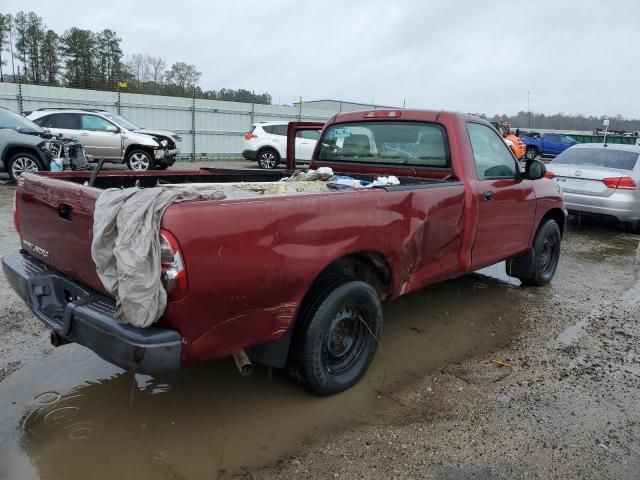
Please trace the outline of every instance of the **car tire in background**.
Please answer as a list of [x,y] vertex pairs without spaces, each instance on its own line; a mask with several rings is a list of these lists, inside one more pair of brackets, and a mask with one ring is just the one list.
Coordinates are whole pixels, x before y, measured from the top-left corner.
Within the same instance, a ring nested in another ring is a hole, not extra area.
[[128,154],[126,159],[126,163],[129,169],[135,171],[145,171],[150,170],[154,168],[154,161],[151,155],[148,151],[141,149],[132,149]]
[[45,170],[41,160],[31,153],[23,152],[19,152],[11,157],[8,161],[6,169],[12,181],[17,183],[17,179],[23,172],[36,172]]
[[382,325],[382,311],[380,299],[375,289],[367,283],[339,275],[331,275],[316,282],[302,306],[295,330],[289,360],[290,373],[317,395],[331,395],[345,390],[356,384],[366,372],[375,354]]
[[533,160],[537,158],[538,154],[538,150],[535,147],[529,146],[526,149],[524,157],[529,160]]
[[278,152],[270,148],[268,148],[259,151],[257,155],[257,162],[259,167],[265,169],[276,169],[280,161],[280,156]]
[[552,219],[548,219],[540,225],[533,241],[534,263],[531,277],[519,277],[523,284],[534,286],[542,286],[548,284],[554,276],[559,262],[561,241],[562,239],[561,232],[557,222]]

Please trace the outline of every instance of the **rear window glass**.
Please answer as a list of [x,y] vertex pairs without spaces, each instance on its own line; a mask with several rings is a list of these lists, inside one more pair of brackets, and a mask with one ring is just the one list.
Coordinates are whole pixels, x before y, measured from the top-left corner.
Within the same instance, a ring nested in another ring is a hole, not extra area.
[[415,122],[383,121],[379,122],[358,122],[333,125],[326,129],[321,140],[321,145],[318,160],[328,162],[371,163],[424,167],[445,168],[450,165],[448,145],[444,129],[441,125]]
[[552,163],[562,164],[596,166],[627,170],[633,170],[636,164],[639,154],[635,152],[621,150],[617,150],[610,148],[573,148],[566,150],[555,158]]
[[47,128],[68,129],[74,130],[79,129],[79,115],[72,113],[61,113],[57,114],[53,114],[46,117],[40,125]]

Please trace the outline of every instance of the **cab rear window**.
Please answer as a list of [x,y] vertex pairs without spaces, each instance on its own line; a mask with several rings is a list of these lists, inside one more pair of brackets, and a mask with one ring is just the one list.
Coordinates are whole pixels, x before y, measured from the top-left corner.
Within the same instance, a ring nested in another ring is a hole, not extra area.
[[626,170],[630,171],[634,169],[639,156],[638,152],[619,150],[610,147],[604,148],[573,148],[566,150],[555,158],[552,163],[561,164],[593,166]]
[[399,121],[378,121],[374,122],[357,122],[332,125],[325,130],[322,138],[318,159],[325,162],[361,163],[436,168],[448,168],[450,164],[450,155],[445,130],[441,125],[430,123]]

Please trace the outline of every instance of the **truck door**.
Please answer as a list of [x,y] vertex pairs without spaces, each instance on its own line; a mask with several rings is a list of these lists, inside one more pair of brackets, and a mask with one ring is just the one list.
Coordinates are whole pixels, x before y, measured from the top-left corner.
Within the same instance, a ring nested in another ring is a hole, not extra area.
[[519,165],[508,147],[494,130],[482,124],[468,122],[467,127],[471,142],[477,175],[476,203],[479,212],[475,239],[472,250],[472,265],[474,269],[482,268],[527,251],[535,215],[536,201],[532,181],[521,178]]
[[545,154],[554,155],[558,155],[564,148],[560,140],[560,136],[555,134],[545,134],[543,138],[543,148]]
[[117,127],[105,119],[96,115],[88,114],[81,114],[81,129],[79,133],[79,140],[89,153],[99,158],[120,160],[123,156],[121,135]]
[[310,161],[315,147],[320,135],[320,131],[310,130],[304,130],[300,132],[299,131],[299,135],[296,139],[296,146],[297,160],[301,160],[302,162],[307,163]]

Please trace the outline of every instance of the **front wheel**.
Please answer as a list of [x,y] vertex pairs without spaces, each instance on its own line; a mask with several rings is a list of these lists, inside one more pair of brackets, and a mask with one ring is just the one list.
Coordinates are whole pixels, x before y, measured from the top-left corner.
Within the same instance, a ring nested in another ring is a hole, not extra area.
[[533,271],[530,277],[519,279],[526,285],[540,286],[548,284],[554,276],[558,265],[560,255],[561,235],[560,228],[555,220],[549,219],[539,227],[533,242],[534,260]]
[[22,173],[29,172],[38,172],[44,169],[40,161],[32,154],[24,152],[22,153],[18,153],[10,158],[7,164],[7,171],[12,181],[16,183],[18,178]]
[[290,363],[290,367],[296,378],[305,384],[310,390],[319,395],[331,395],[347,389],[357,383],[367,370],[376,351],[382,324],[382,310],[378,294],[368,283],[345,279],[343,281],[333,282],[329,288],[322,288],[317,292],[312,303],[306,306],[298,321],[303,323],[296,330]]
[[533,160],[537,158],[538,154],[538,152],[536,148],[534,147],[527,147],[525,154],[526,159],[531,160]]
[[146,171],[151,169],[155,166],[152,157],[148,152],[144,150],[137,149],[130,152],[127,157],[126,162],[127,165],[130,170],[139,171]]
[[275,152],[271,150],[264,150],[258,154],[257,161],[259,167],[265,169],[275,169],[278,165],[280,161],[279,155]]

